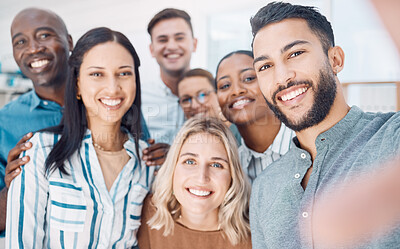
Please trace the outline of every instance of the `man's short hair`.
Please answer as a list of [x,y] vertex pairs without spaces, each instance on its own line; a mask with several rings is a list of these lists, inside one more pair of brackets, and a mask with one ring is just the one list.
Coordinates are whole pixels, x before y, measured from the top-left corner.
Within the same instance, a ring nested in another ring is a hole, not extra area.
[[193,30],[191,22],[191,18],[188,13],[182,10],[177,9],[173,8],[167,8],[157,13],[151,20],[148,25],[148,26],[147,30],[151,37],[151,34],[152,30],[156,24],[164,20],[175,18],[181,18],[188,24],[193,36]]
[[282,21],[286,19],[297,18],[305,20],[312,32],[314,32],[319,38],[322,44],[323,49],[327,53],[330,47],[335,46],[334,41],[334,36],[331,24],[315,7],[297,5],[293,5],[289,3],[277,2],[272,2],[262,8],[257,12],[255,16],[250,19],[251,26],[252,28],[253,40],[258,31],[267,25],[272,23],[276,23]]

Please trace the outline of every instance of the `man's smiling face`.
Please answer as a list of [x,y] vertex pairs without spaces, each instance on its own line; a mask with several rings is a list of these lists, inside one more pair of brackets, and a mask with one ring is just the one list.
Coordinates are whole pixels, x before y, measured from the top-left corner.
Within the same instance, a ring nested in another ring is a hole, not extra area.
[[72,40],[68,34],[63,23],[55,14],[37,9],[28,9],[18,14],[13,21],[11,28],[11,32],[14,58],[23,74],[32,80],[35,85],[51,85],[59,81],[64,82],[68,70],[67,63],[69,52],[72,48]]
[[260,88],[268,104],[278,118],[290,128],[296,131],[300,131],[313,126],[321,122],[329,113],[336,96],[336,81],[327,54],[324,50],[320,39],[309,27],[306,21],[302,19],[287,19],[280,22],[270,24],[259,30],[254,39],[253,45],[254,57],[254,64],[257,75]]

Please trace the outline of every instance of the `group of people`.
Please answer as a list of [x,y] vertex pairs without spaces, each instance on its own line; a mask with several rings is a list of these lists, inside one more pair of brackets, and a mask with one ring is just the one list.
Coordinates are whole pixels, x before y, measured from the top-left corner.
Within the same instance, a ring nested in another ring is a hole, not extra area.
[[[260,9],[251,20],[253,38],[252,51],[242,50],[233,51],[219,60],[214,79],[210,72],[200,68],[190,69],[190,58],[197,45],[189,15],[184,11],[171,8],[162,10],[153,17],[147,28],[151,38],[150,51],[160,67],[160,81],[146,82],[146,75],[139,76],[140,61],[134,47],[124,34],[104,27],[92,29],[83,35],[74,46],[63,20],[52,11],[33,8],[23,10],[12,20],[11,31],[14,57],[23,74],[32,80],[34,89],[0,109],[0,163],[3,182],[0,186],[0,228],[6,235],[6,248],[305,248],[326,248],[325,240],[316,239],[314,214],[318,209],[319,201],[334,192],[344,180],[382,168],[384,163],[400,154],[400,113],[364,113],[357,106],[347,106],[337,75],[344,67],[344,51],[335,44],[331,24],[315,8],[274,1]],[[357,246],[364,248],[397,248],[400,243],[400,226],[396,223],[385,235],[370,237]]]

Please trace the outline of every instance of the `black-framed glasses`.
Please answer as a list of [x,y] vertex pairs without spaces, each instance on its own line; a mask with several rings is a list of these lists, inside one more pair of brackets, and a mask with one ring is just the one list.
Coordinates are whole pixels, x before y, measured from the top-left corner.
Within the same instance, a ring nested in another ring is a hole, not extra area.
[[210,91],[201,91],[196,94],[196,96],[184,96],[178,100],[178,102],[181,106],[182,108],[186,108],[191,107],[193,102],[193,99],[194,97],[199,104],[203,104],[207,102],[209,99],[210,94],[214,91],[208,90]]

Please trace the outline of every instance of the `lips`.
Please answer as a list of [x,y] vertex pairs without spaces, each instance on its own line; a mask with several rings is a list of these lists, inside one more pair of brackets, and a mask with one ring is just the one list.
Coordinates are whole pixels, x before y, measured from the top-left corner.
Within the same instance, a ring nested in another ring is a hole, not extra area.
[[250,103],[256,100],[252,99],[245,97],[247,98],[239,98],[235,100],[234,101],[229,107],[233,109],[242,109]]
[[169,54],[165,55],[166,58],[171,59],[176,59],[180,57],[181,55],[180,54],[172,53],[173,54]]
[[30,63],[30,67],[33,68],[39,68],[44,66],[48,64],[49,62],[49,60],[45,59],[41,59],[43,60],[34,61]]
[[292,100],[293,99],[307,91],[308,88],[306,87],[301,87],[303,88],[299,88],[282,95],[282,96],[278,97],[281,98],[279,99],[285,102],[286,101]]
[[117,109],[119,108],[123,100],[122,98],[101,98],[100,101],[108,110]]
[[193,195],[200,197],[205,197],[209,196],[214,192],[210,191],[197,189],[191,188],[187,188],[188,191]]

